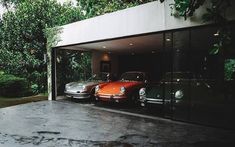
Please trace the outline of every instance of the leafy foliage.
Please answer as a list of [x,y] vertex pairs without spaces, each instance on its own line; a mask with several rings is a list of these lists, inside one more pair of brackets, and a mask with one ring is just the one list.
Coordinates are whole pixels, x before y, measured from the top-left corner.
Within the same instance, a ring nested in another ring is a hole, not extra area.
[[225,61],[225,80],[233,80],[231,79],[235,80],[234,77],[235,79],[235,59],[228,59],[226,60]]
[[1,88],[0,95],[3,96],[9,97],[20,96],[25,96],[25,94],[27,94],[29,90],[27,81],[25,80],[27,79],[17,77],[12,75],[8,75],[2,74],[0,76],[0,90]]
[[57,73],[58,83],[58,92],[59,94],[64,92],[64,85],[69,82],[74,81],[84,80],[88,79],[91,75],[91,53],[89,52],[84,52],[69,50],[59,50],[57,53],[58,56],[57,61],[57,69],[59,72]]
[[45,29],[60,25],[62,25],[79,20],[81,19],[80,11],[69,3],[62,5],[58,3],[54,0],[26,0],[15,3],[14,11],[10,10],[3,15],[2,21],[0,29],[1,33],[0,56],[0,62],[1,66],[5,72],[20,76],[26,78],[33,84],[39,85],[39,92],[45,91],[46,87],[46,64],[44,61],[44,55],[46,52],[47,39],[44,32]]
[[81,10],[84,17],[86,18],[90,18],[96,16],[102,15],[103,14],[112,12],[123,9],[127,8],[141,4],[153,1],[155,0],[77,0],[78,4],[78,6]]
[[214,44],[212,49],[210,53],[213,54],[217,54],[220,52],[224,52],[228,47],[231,43],[231,31],[229,27],[227,25],[226,12],[227,8],[231,5],[230,2],[230,0],[212,0],[211,3],[211,7],[209,8],[207,8],[207,14],[206,12],[203,16],[203,19],[206,21],[211,21],[217,24],[218,28],[217,35],[217,39],[218,41]]
[[205,0],[174,0],[174,3],[170,5],[172,10],[176,10],[175,11],[172,15],[176,16],[180,16],[185,18],[186,20],[188,16],[189,17],[193,16],[193,15],[196,10],[197,9],[204,4]]

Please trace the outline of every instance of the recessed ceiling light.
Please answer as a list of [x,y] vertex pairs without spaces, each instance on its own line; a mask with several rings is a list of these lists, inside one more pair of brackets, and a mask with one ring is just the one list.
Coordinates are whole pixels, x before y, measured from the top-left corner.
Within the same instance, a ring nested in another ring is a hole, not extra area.
[[101,47],[104,48],[106,48],[106,46]]
[[219,32],[217,32],[213,35],[215,36],[219,36]]
[[166,39],[167,43],[168,42],[172,40],[169,38]]
[[131,46],[134,44],[132,43],[128,44]]

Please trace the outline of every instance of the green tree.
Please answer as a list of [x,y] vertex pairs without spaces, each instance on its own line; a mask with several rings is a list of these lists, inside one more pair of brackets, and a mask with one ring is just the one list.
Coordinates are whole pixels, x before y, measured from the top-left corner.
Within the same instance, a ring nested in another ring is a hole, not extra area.
[[90,18],[96,16],[102,15],[103,14],[112,12],[123,9],[138,5],[149,2],[153,1],[155,0],[77,0],[78,7],[81,9],[82,13],[85,18]]
[[46,52],[46,47],[47,39],[44,33],[44,29],[48,28],[62,25],[76,21],[81,20],[80,16],[80,12],[77,8],[72,6],[70,3],[62,5],[58,3],[54,0],[26,0],[22,1],[10,1],[8,4],[14,3],[14,10],[8,10],[3,16],[2,20],[0,24],[1,29],[0,56],[0,65],[6,73],[14,74],[26,78],[34,84],[40,85],[40,91],[45,91],[46,85],[46,64],[44,61],[44,55]]

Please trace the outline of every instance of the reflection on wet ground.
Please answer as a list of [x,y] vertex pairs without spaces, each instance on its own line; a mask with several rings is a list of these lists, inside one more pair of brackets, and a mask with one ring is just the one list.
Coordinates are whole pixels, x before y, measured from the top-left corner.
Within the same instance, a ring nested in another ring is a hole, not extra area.
[[[160,147],[208,147],[235,146],[235,131],[226,130],[181,123],[176,123],[172,121],[167,121],[160,119],[151,119],[111,112],[94,108],[88,102],[74,103],[63,101],[57,101],[53,102],[45,101],[43,102],[33,103],[0,109],[0,146],[15,147],[30,147],[34,146],[51,147],[72,147],[83,146],[88,147],[92,146],[103,147],[140,147],[144,146],[149,147],[153,146]],[[126,106],[116,106],[118,108],[123,110]]]
[[110,109],[123,111],[125,112],[129,112],[133,113],[146,115],[153,116],[163,117],[162,107],[158,107],[156,106],[147,108],[139,106],[141,104],[131,105],[128,103],[110,103],[96,102],[88,100],[84,99],[86,100],[73,99],[67,98],[63,98],[62,101],[73,102],[85,105],[91,105],[102,108],[106,108]]

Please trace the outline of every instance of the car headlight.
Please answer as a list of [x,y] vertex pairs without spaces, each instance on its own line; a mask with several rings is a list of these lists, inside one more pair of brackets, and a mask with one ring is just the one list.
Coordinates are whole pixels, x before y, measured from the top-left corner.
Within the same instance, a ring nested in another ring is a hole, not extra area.
[[140,100],[145,99],[146,95],[146,88],[141,88],[139,91],[139,98]]
[[100,88],[98,84],[95,88],[95,93],[97,93],[98,92]]
[[139,91],[139,95],[142,96],[144,96],[146,93],[146,88],[141,88]]
[[175,98],[180,99],[184,96],[184,94],[182,90],[179,90],[175,92]]
[[71,89],[70,88],[70,84],[66,84],[65,86],[65,90]]
[[126,90],[125,87],[121,87],[120,89],[120,93],[123,94],[124,94]]

